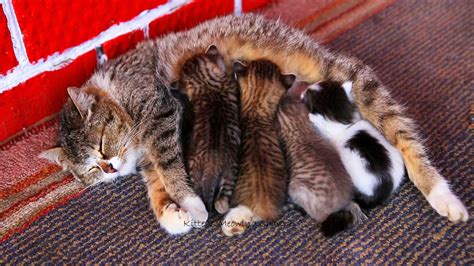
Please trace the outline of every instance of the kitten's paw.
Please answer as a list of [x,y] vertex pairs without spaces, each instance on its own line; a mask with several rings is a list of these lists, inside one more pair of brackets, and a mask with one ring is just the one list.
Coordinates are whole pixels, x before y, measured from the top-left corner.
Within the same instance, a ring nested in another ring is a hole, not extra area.
[[468,219],[468,213],[466,208],[460,200],[453,194],[449,188],[448,184],[444,180],[435,185],[430,193],[427,198],[427,199],[430,204],[441,216],[448,217],[449,220],[453,222],[459,222],[461,221],[466,222]]
[[180,206],[191,214],[192,218],[192,226],[197,228],[201,228],[202,227],[206,224],[208,217],[208,213],[202,200],[197,196],[188,196],[181,202]]
[[169,233],[173,235],[182,234],[186,233],[190,231],[192,227],[190,224],[192,218],[190,214],[173,203],[167,205],[163,211],[163,213],[159,219],[158,219],[161,226]]
[[218,197],[214,203],[214,207],[219,214],[223,214],[226,213],[229,209],[229,203],[227,199],[223,197]]
[[254,214],[252,210],[245,206],[241,205],[231,209],[224,219],[222,226],[222,230],[225,235],[228,236],[241,235],[254,221]]

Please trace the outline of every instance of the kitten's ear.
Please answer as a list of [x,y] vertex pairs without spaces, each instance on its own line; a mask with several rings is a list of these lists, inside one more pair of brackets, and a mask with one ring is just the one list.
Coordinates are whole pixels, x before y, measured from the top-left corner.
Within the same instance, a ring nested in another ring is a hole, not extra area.
[[233,66],[233,71],[238,79],[238,77],[246,76],[245,75],[247,74],[248,70],[248,66],[243,63],[244,62],[238,61],[234,61]]
[[216,45],[211,45],[207,48],[205,53],[209,55],[214,55],[212,56],[220,55],[219,51]]
[[52,148],[48,150],[41,152],[38,157],[41,158],[48,160],[51,162],[55,163],[60,166],[64,169],[67,169],[70,165],[68,160],[66,157],[64,150],[60,147],[55,147],[57,148]]
[[293,74],[284,74],[286,75],[281,75],[281,81],[287,90],[292,87],[292,86],[296,79],[296,76]]
[[73,87],[69,87],[67,90],[69,96],[83,119],[86,117],[88,111],[91,107],[92,105],[95,101],[94,96],[93,96],[78,88]]
[[352,81],[347,81],[343,83],[342,86],[344,90],[350,101],[353,101],[352,88],[352,83],[353,85]]

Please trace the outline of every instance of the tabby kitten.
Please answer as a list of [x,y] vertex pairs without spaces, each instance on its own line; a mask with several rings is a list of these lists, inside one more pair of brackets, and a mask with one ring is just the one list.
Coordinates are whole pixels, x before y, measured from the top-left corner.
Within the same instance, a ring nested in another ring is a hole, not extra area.
[[332,142],[338,151],[357,191],[356,200],[365,208],[371,208],[382,203],[400,186],[405,174],[403,159],[399,151],[394,148],[371,124],[361,118],[359,113],[352,101],[352,82],[342,84],[332,81],[324,81],[319,83],[311,85],[302,97],[310,111],[309,118],[315,127],[328,139]]
[[[346,171],[337,152],[334,147],[314,130],[308,118],[308,111],[297,96],[287,94],[282,100],[279,106],[277,115],[278,121],[278,132],[283,143],[290,175],[290,179],[288,192],[292,201],[303,208],[313,219],[322,224],[321,228],[325,236],[330,236],[348,227],[359,223],[366,217],[357,205],[352,202],[353,194],[353,187],[350,176]],[[290,91],[301,85],[297,81]]]
[[180,79],[173,86],[188,97],[194,118],[192,122],[191,131],[185,152],[188,158],[188,170],[194,182],[195,188],[201,196],[210,211],[214,202],[214,208],[221,214],[228,211],[230,198],[236,181],[238,168],[238,156],[240,144],[239,109],[238,97],[239,91],[238,83],[227,71],[224,60],[216,46],[211,45],[204,54],[199,54],[191,58],[184,64],[180,74]]
[[276,130],[274,125],[277,106],[281,98],[296,79],[294,75],[282,75],[278,67],[268,60],[256,60],[245,65],[239,62],[234,62],[234,71],[241,87],[241,117],[242,139],[242,153],[239,177],[234,192],[233,203],[239,206],[231,209],[225,218],[223,225],[223,232],[229,236],[243,233],[248,225],[256,220],[271,221],[277,219],[280,215],[280,209],[286,201],[287,183],[287,177],[283,155]]

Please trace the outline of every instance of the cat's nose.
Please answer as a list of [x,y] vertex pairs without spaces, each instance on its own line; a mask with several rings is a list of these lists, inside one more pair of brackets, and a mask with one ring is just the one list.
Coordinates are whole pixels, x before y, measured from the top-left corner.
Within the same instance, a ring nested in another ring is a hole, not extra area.
[[108,171],[105,172],[110,173],[114,173],[118,171],[113,167],[112,163],[109,163],[108,166]]
[[99,165],[103,171],[103,172],[108,173],[114,173],[118,171],[114,168],[114,167],[112,163],[109,163],[103,162],[99,164]]

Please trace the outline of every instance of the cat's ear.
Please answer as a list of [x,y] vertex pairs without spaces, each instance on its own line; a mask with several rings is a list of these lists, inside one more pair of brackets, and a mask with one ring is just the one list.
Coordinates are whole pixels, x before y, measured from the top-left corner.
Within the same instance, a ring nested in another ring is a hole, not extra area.
[[52,148],[48,150],[41,152],[38,157],[41,158],[48,160],[51,162],[55,163],[60,166],[64,169],[68,169],[70,165],[69,161],[66,156],[63,148],[59,147],[55,147],[57,148]]
[[352,85],[353,85],[352,81],[347,81],[343,83],[342,86],[346,94],[350,101],[353,101],[352,89]]
[[207,48],[205,53],[209,55],[214,55],[212,56],[220,55],[219,51],[216,45],[213,44],[211,45]]
[[238,61],[234,61],[233,66],[233,71],[238,79],[238,77],[241,77],[247,75],[248,70],[248,66],[243,63],[244,62]]
[[67,90],[69,96],[83,119],[85,118],[88,112],[95,100],[94,96],[89,94],[86,92],[78,88],[73,87],[69,87]]
[[294,83],[296,79],[296,76],[293,74],[284,74],[286,75],[281,75],[281,81],[284,86],[287,90],[291,88]]

